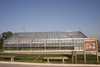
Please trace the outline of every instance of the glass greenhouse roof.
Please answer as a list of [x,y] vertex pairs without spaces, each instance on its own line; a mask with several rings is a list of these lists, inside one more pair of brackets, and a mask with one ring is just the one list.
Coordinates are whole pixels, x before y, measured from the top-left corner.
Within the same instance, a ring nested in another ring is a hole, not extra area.
[[28,32],[16,33],[4,41],[30,41],[34,39],[60,39],[65,38],[63,39],[70,38],[87,38],[87,36],[86,36],[80,31],[66,31],[62,32]]

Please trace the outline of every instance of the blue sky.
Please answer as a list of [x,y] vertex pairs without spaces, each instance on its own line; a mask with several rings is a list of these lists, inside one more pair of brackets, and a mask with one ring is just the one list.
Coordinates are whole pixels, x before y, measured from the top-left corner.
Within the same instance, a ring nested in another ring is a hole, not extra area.
[[24,31],[29,32],[36,32],[53,31],[82,31],[86,36],[94,38],[98,38],[100,41],[100,0],[0,0],[0,35],[3,32],[10,31],[14,33],[19,32],[23,32],[22,28],[24,27],[27,29]]

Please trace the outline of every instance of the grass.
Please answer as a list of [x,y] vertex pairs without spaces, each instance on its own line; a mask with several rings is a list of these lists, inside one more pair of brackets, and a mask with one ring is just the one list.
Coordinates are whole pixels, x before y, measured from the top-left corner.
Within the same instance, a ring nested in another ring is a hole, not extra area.
[[[65,60],[65,64],[72,64],[72,55],[68,54],[42,54],[41,57],[34,61],[33,60],[40,54],[18,54],[8,53],[10,54],[6,53],[0,53],[0,55],[12,56],[16,56],[15,61],[16,62],[25,62],[38,63],[46,63],[47,60],[43,59],[43,57],[69,57],[67,58],[69,59]],[[99,63],[95,62],[98,61],[96,59],[96,55],[87,54],[86,57],[87,57],[87,61],[86,64],[100,64],[100,61]],[[77,57],[77,63],[80,64],[84,64],[84,55],[82,54],[78,54]],[[50,60],[50,63],[62,63],[62,61],[60,60]],[[10,61],[10,58],[0,58],[0,61]],[[99,58],[99,60],[100,60],[100,59]]]
[[[39,55],[37,54],[18,54],[8,53],[10,54],[6,53],[0,53],[0,55],[11,56],[16,56],[15,61],[20,62],[33,62],[33,60]],[[0,58],[0,61],[10,61],[10,58]]]

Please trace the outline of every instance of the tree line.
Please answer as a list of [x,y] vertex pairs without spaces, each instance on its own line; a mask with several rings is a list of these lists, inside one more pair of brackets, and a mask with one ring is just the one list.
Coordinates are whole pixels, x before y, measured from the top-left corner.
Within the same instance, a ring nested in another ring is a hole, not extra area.
[[8,32],[2,32],[4,33],[0,34],[0,48],[3,48],[3,44],[4,40],[8,38],[14,34],[10,31],[6,31]]

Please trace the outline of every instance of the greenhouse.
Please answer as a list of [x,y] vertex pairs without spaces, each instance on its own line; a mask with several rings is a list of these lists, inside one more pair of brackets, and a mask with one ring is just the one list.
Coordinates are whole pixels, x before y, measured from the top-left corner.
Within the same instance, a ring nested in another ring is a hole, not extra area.
[[3,45],[4,51],[4,52],[8,51],[7,52],[15,51],[13,52],[28,52],[26,51],[31,52],[42,52],[47,51],[45,52],[52,51],[50,52],[56,51],[54,52],[59,51],[70,51],[74,50],[78,51],[82,51],[84,50],[83,39],[86,38],[88,38],[80,31],[62,31],[58,32],[58,31],[56,32],[28,32],[16,33],[4,41]]

